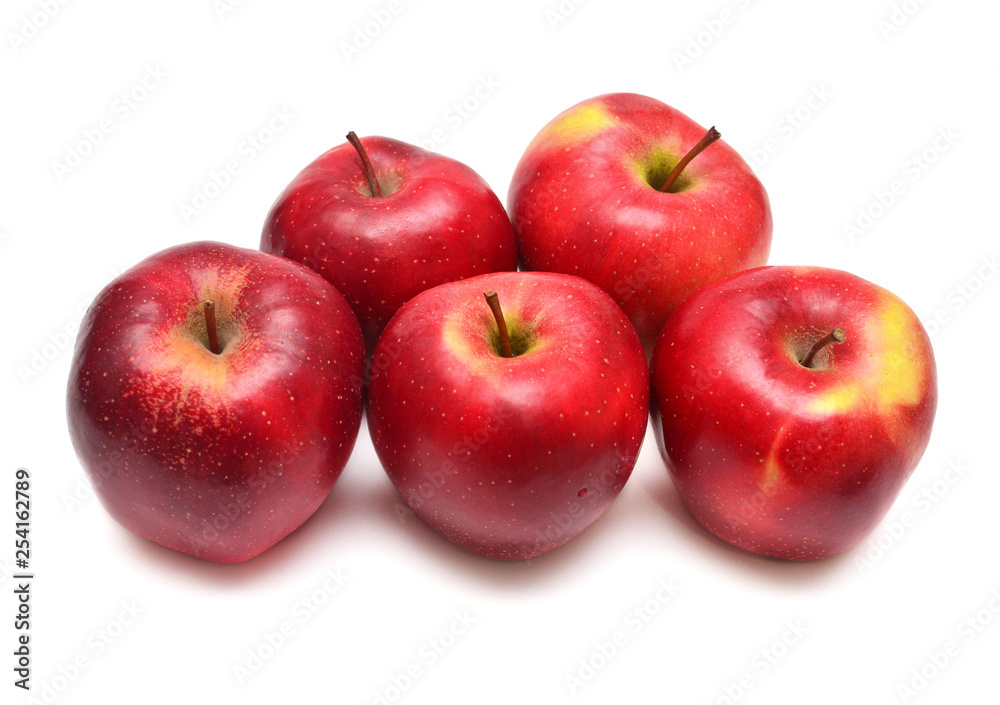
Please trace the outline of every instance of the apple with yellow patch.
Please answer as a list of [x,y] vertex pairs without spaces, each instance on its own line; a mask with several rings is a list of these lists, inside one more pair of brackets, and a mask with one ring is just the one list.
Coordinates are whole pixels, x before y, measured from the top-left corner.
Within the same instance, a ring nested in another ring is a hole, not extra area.
[[714,127],[707,131],[681,112],[651,97],[618,92],[586,100],[556,116],[529,144],[516,169],[508,194],[508,210],[514,226],[522,269],[570,273],[587,279],[607,291],[631,319],[648,353],[668,315],[690,294],[709,283],[738,271],[765,264],[770,250],[772,221],[767,193],[746,162],[724,141]]
[[794,560],[813,560],[844,552],[859,543],[883,518],[927,447],[937,401],[936,368],[929,338],[914,312],[892,292],[846,272],[816,267],[763,267],[739,273],[704,288],[685,301],[666,323],[656,344],[651,365],[653,421],[657,441],[679,495],[692,514],[705,528],[729,543],[758,554]]
[[240,562],[260,554],[305,522],[323,502],[348,460],[360,427],[365,351],[360,325],[345,299],[319,275],[296,262],[272,255],[217,243],[201,242],[171,248],[146,259],[107,285],[86,313],[78,338],[68,384],[68,421],[73,444],[99,499],[114,518],[132,532],[172,549],[215,562]]

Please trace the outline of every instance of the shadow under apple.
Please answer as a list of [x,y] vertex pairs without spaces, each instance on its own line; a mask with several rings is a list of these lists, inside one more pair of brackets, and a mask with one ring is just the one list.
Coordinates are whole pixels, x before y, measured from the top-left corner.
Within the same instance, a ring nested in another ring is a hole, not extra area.
[[628,521],[627,511],[621,511],[620,502],[613,503],[602,516],[580,534],[562,546],[541,556],[525,560],[505,561],[484,557],[460,547],[439,534],[409,509],[386,477],[382,488],[376,495],[377,503],[371,508],[382,520],[397,527],[396,533],[410,551],[417,551],[429,557],[437,570],[449,573],[461,580],[476,584],[479,588],[508,594],[512,591],[530,590],[542,585],[553,583],[560,575],[573,570],[588,570],[588,554],[594,554],[606,531],[614,534],[614,525],[621,521]]

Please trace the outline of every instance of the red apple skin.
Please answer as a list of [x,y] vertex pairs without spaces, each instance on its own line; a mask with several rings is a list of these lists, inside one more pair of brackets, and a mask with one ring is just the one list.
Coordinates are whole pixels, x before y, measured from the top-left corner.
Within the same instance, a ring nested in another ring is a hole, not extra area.
[[[372,373],[368,399],[368,427],[381,464],[409,507],[436,531],[463,548],[486,557],[506,560],[531,559],[564,544],[597,519],[618,495],[632,471],[644,435],[648,410],[648,372],[640,342],[622,312],[604,292],[580,278],[550,273],[496,273],[437,287],[421,294],[402,307],[386,329],[376,349],[375,359],[392,360]],[[483,293],[496,290],[513,339],[519,330],[529,330],[535,341],[526,353],[503,359],[490,342],[497,328]]]
[[[294,262],[256,251],[203,241],[172,248],[147,258],[107,286],[88,310],[79,333],[68,386],[68,421],[73,444],[100,501],[116,520],[131,531],[164,546],[211,561],[233,563],[255,557],[296,529],[321,505],[346,463],[360,428],[365,347],[359,325],[344,298],[317,274]],[[207,349],[203,307],[205,300],[215,300],[222,352],[217,356]]]
[[767,193],[744,160],[721,139],[708,147],[686,166],[672,193],[661,193],[649,183],[662,184],[673,167],[706,133],[706,129],[664,103],[642,95],[616,92],[586,100],[558,115],[532,140],[517,166],[508,193],[508,211],[515,228],[522,269],[569,273],[584,277],[609,293],[628,315],[648,352],[668,316],[686,297],[707,284],[735,272],[765,264],[771,247],[772,221]]
[[[718,537],[751,552],[791,560],[814,560],[847,551],[861,541],[882,519],[926,449],[936,408],[937,390],[935,363],[928,335],[911,309],[894,294],[851,273],[816,267],[764,267],[737,274],[700,290],[681,305],[665,325],[652,357],[653,417],[656,439],[681,499],[699,522]],[[839,326],[847,340],[822,349],[809,369],[798,362],[814,343]]]
[[370,354],[382,330],[398,308],[421,291],[446,282],[495,271],[514,270],[517,266],[516,246],[512,226],[500,201],[484,180],[469,167],[457,161],[396,140],[380,137],[365,137],[361,141],[373,165],[384,196],[372,197],[358,152],[347,142],[322,155],[297,175],[275,202],[264,224],[260,249],[300,261],[321,274],[345,296],[360,320]]

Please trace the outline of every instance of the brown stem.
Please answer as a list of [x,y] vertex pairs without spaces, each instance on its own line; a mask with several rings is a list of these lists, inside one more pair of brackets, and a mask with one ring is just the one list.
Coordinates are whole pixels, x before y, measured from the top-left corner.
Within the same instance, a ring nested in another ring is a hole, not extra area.
[[206,325],[208,341],[208,346],[211,352],[217,355],[221,353],[218,341],[217,325],[215,311],[215,304],[213,300],[209,300],[204,303],[204,313]]
[[839,344],[844,342],[846,338],[844,330],[840,328],[836,328],[821,339],[816,342],[801,361],[801,363],[804,367],[811,368],[814,358],[818,352],[831,343],[835,343]]
[[498,328],[502,356],[508,358],[513,357],[506,324],[499,301],[497,293],[494,291],[483,293],[496,321]]
[[347,139],[352,145],[358,153],[363,165],[363,169],[373,195],[377,197],[382,197],[382,193],[380,185],[376,177],[374,169],[365,149],[360,139],[353,130],[347,134]]
[[687,165],[706,148],[720,138],[721,135],[713,125],[705,135],[678,163],[661,186],[659,191],[668,193]]

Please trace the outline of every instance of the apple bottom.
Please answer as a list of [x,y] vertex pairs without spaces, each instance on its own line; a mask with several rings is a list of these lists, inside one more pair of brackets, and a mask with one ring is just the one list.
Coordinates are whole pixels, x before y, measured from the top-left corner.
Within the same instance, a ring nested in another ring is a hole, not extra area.
[[[493,443],[500,452],[492,452],[484,446],[458,456],[450,452],[431,452],[419,467],[438,467],[420,476],[388,473],[402,498],[420,519],[453,543],[476,554],[500,560],[524,560],[539,556],[567,543],[599,518],[621,491],[631,473],[632,463],[612,453],[587,453],[565,449],[544,453],[545,471],[535,472],[536,464],[527,458],[521,461],[528,472],[511,472],[507,450],[525,443],[526,434],[515,428],[498,429],[485,426],[482,431],[472,433],[468,439],[475,445],[477,437]],[[534,479],[512,481],[510,477],[522,477],[534,473]]]
[[[702,526],[719,538],[735,546],[760,555],[791,560],[815,560],[843,553],[861,542],[881,521],[916,465],[907,456],[890,451],[896,444],[878,425],[858,425],[851,419],[836,418],[788,425],[774,432],[778,441],[766,447],[733,442],[747,439],[748,434],[736,431],[725,438],[711,434],[700,436],[696,446],[664,453],[664,440],[659,424],[655,424],[657,441],[671,478],[686,508]],[[767,423],[747,417],[738,427],[759,429]]]
[[84,465],[99,501],[117,522],[137,535],[186,554],[220,563],[239,563],[255,557],[299,528],[324,502],[345,463],[315,446],[289,447],[282,451],[239,459],[231,448],[214,447],[214,459],[226,461],[222,465],[177,467],[176,463],[156,458],[158,454],[148,448],[131,448],[128,439],[110,453],[93,453],[94,462]]

